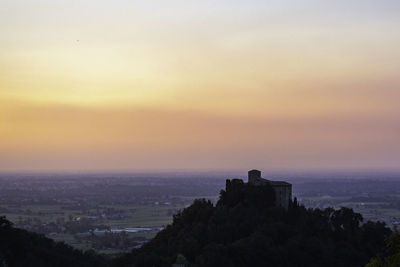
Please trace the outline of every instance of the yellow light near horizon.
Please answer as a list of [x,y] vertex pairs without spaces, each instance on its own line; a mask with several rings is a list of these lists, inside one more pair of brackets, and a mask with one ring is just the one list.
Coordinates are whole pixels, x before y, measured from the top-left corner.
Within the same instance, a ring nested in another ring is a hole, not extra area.
[[[398,11],[392,1],[383,4],[369,3],[324,3],[316,6],[314,2],[278,1],[267,2],[213,1],[115,1],[111,4],[106,1],[54,1],[6,0],[0,12],[0,170],[9,166],[46,166],[46,162],[53,162],[57,166],[82,166],[85,162],[112,167],[129,165],[129,158],[150,167],[151,163],[177,166],[179,161],[210,166],[227,157],[233,165],[264,161],[279,165],[289,162],[301,164],[302,157],[310,164],[319,157],[341,163],[358,162],[357,155],[374,158],[379,164],[392,163],[399,159],[394,133],[398,133],[400,86],[398,71],[400,67]],[[122,164],[117,163],[123,158],[127,161]]]

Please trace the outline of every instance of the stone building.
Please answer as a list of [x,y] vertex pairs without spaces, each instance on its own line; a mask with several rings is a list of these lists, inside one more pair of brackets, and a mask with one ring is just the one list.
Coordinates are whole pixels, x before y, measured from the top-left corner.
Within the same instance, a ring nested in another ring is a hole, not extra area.
[[292,197],[292,186],[291,184],[284,181],[272,181],[265,179],[261,177],[261,171],[257,170],[250,170],[248,173],[248,183],[252,185],[257,185],[255,186],[269,184],[273,187],[274,191],[275,189],[276,202],[276,206],[285,208],[287,211],[289,204],[289,203]]

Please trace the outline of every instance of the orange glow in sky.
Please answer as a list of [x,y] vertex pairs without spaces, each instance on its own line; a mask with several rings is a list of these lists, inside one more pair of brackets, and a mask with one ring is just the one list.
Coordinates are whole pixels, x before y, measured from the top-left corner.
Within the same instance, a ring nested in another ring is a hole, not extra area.
[[400,160],[400,74],[400,5],[398,1],[337,1],[331,3],[318,1],[181,1],[96,1],[4,0],[0,12],[0,171],[45,170],[101,170],[271,168],[398,168]]

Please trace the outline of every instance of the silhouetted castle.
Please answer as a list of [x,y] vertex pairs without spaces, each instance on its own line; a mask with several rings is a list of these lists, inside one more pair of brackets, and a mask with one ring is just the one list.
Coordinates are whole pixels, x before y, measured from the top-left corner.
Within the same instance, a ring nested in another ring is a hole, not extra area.
[[277,207],[282,207],[286,209],[287,211],[292,195],[292,186],[291,184],[284,181],[272,181],[265,179],[264,180],[261,176],[261,171],[257,170],[250,170],[248,173],[248,182],[249,184],[257,186],[269,184],[273,187],[274,191],[275,191],[276,201],[275,203]]

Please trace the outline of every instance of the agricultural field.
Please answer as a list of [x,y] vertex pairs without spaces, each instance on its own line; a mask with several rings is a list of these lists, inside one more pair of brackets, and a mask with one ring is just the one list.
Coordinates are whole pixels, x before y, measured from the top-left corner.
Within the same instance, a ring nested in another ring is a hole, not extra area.
[[[183,204],[160,203],[144,205],[145,204],[111,205],[101,205],[83,210],[73,210],[65,209],[65,206],[54,204],[48,205],[44,204],[30,205],[26,205],[22,208],[18,208],[14,205],[0,205],[1,215],[6,217],[19,227],[45,234],[57,241],[63,241],[77,248],[86,250],[92,248],[91,243],[74,238],[76,234],[88,232],[97,229],[104,229],[149,228],[152,230],[140,231],[136,233],[128,233],[128,238],[143,238],[147,240],[155,236],[158,231],[168,224],[172,222],[172,216],[189,204],[189,199],[187,205]],[[124,251],[120,249],[104,249],[103,253],[115,253]],[[79,227],[74,228],[73,225],[79,225]]]
[[109,254],[114,254],[127,251],[135,247],[139,247],[153,237],[164,227],[172,222],[173,215],[192,203],[194,199],[203,197],[211,199],[216,199],[218,191],[214,180],[208,181],[203,179],[200,183],[196,183],[197,191],[191,190],[191,179],[158,177],[152,178],[147,178],[124,176],[113,177],[105,176],[92,176],[79,179],[73,175],[64,178],[35,176],[0,177],[0,216],[6,216],[17,227],[43,234],[57,241],[62,241],[82,250],[94,249],[99,252]]
[[[62,241],[82,250],[93,249],[101,253],[113,255],[140,247],[172,221],[173,215],[188,206],[197,198],[207,198],[215,203],[221,189],[225,188],[225,180],[234,176],[247,180],[244,175],[220,173],[187,174],[180,173],[176,174],[89,174],[25,175],[0,174],[0,216],[6,216],[17,227],[43,234],[57,241]],[[363,215],[364,220],[382,221],[391,227],[400,224],[400,174],[380,174],[375,176],[360,174],[309,174],[271,173],[269,180],[284,180],[292,183],[293,194],[303,206],[315,208],[332,208],[349,207]]]

